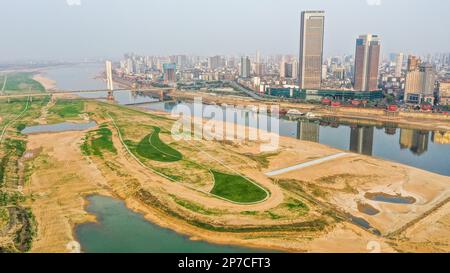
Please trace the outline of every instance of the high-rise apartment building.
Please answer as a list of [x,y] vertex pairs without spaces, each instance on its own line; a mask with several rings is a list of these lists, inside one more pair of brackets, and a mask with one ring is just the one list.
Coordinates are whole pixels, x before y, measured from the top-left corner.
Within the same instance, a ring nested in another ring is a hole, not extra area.
[[358,91],[374,91],[378,90],[378,74],[380,54],[380,41],[377,35],[368,34],[366,35],[361,35],[356,41],[355,63],[354,82],[354,89]]
[[175,83],[176,81],[176,64],[174,63],[165,63],[163,64],[164,82],[167,83]]
[[240,76],[243,78],[249,78],[250,76],[251,68],[251,64],[250,60],[248,56],[244,56],[246,57],[241,57],[241,63]]
[[298,75],[299,85],[301,89],[320,89],[321,85],[322,77],[323,47],[324,37],[325,11],[303,11],[301,14],[300,51],[299,58],[299,70]]
[[403,60],[404,56],[403,53],[399,53],[396,58],[395,75],[395,77],[400,77],[402,76]]
[[262,76],[264,74],[263,71],[263,65],[262,65],[260,52],[259,49],[256,53],[255,60],[254,69],[256,77],[257,76]]
[[439,92],[440,104],[443,105],[450,105],[450,81],[448,80],[446,81],[441,81],[439,85]]
[[407,71],[405,86],[404,98],[405,102],[412,103],[419,103],[423,102],[434,103],[434,93],[436,78],[436,74],[432,65],[430,64],[420,62],[420,59],[414,56],[409,56],[408,60]]
[[420,59],[418,57],[411,55],[408,56],[407,68],[407,72],[413,71],[417,69],[420,63]]
[[208,58],[208,68],[211,70],[215,70],[221,67],[223,63],[223,60],[221,56],[213,56]]
[[281,78],[285,78],[285,65],[286,63],[285,56],[282,56],[281,59],[279,66],[279,77]]

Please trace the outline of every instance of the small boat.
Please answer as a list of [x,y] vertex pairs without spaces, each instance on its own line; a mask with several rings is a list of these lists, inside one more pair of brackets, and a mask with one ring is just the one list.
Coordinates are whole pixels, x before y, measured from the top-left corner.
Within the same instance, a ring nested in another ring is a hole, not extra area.
[[304,116],[304,113],[303,113],[296,109],[289,109],[291,110],[287,111],[286,115],[289,116]]
[[312,113],[313,112],[309,112],[306,114],[306,118],[311,118],[309,119],[318,118],[320,117],[320,115]]

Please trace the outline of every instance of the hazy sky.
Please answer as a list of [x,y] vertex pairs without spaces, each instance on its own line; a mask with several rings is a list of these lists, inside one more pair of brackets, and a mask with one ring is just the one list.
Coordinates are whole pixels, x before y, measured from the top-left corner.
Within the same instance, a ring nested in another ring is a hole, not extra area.
[[74,59],[86,57],[119,57],[125,52],[134,52],[147,55],[184,54],[210,55],[215,54],[252,54],[259,48],[262,54],[283,53],[297,53],[299,45],[300,14],[302,10],[317,9],[326,11],[325,55],[353,53],[355,38],[361,33],[372,33],[381,35],[383,52],[429,53],[450,51],[450,1],[446,0],[1,0],[0,4],[1,16],[0,61],[32,59]]

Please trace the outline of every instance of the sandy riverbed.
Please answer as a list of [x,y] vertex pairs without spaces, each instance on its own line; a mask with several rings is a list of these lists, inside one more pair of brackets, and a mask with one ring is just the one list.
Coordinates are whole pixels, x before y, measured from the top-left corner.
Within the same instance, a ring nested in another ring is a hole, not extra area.
[[[84,136],[84,132],[70,132],[50,134],[41,134],[29,136],[28,150],[43,147],[42,154],[46,156],[44,160],[38,161],[27,192],[37,197],[31,205],[38,224],[38,236],[31,250],[37,252],[68,252],[67,244],[74,240],[73,228],[76,224],[94,219],[84,211],[84,196],[93,193],[115,196],[125,201],[128,207],[143,214],[150,221],[189,236],[194,239],[201,239],[216,243],[232,244],[299,252],[367,252],[373,249],[388,252],[396,251],[391,247],[392,239],[376,236],[365,230],[346,222],[333,225],[321,232],[257,233],[237,233],[215,232],[201,229],[169,216],[137,199],[134,194],[140,187],[165,200],[170,208],[179,211],[175,204],[170,203],[169,193],[184,199],[197,202],[209,209],[221,209],[229,211],[231,216],[226,215],[220,219],[197,216],[206,221],[219,222],[229,225],[257,224],[264,225],[275,220],[259,219],[243,216],[238,213],[247,210],[264,211],[278,207],[288,192],[282,190],[275,184],[262,174],[264,170],[257,170],[243,161],[235,167],[271,191],[271,197],[264,202],[247,206],[234,204],[203,194],[177,183],[171,182],[151,172],[140,165],[126,153],[115,131],[113,129],[113,141],[118,150],[118,156],[106,158],[119,166],[118,170],[112,171],[99,159],[90,159],[82,155],[79,146]],[[405,210],[401,207],[388,205],[379,207],[384,213],[370,221],[384,232],[390,232],[400,228],[432,208],[448,192],[450,184],[449,178],[429,173],[399,164],[359,155],[351,155],[347,160],[337,159],[304,170],[300,173],[293,172],[286,175],[285,179],[296,179],[308,182],[340,174],[355,175],[359,185],[351,185],[361,192],[386,190],[397,191],[413,194],[420,202],[411,209]],[[325,156],[339,151],[320,144],[306,142],[281,136],[281,152],[270,159],[267,170],[273,170],[303,162],[319,156]],[[396,248],[405,251],[419,251],[424,249],[424,244],[432,251],[450,250],[448,246],[439,248],[429,247],[430,241],[436,245],[442,236],[434,236],[426,223],[435,223],[448,218],[450,214],[449,206],[444,206],[405,231],[410,240],[397,242]],[[335,185],[338,189],[330,191],[331,196],[329,201],[342,209],[351,211],[361,194],[347,195],[339,190],[342,180]],[[226,147],[232,153],[259,153],[258,143]],[[214,142],[202,143],[207,150],[223,150],[222,145]],[[448,220],[440,225],[440,230],[448,229]],[[383,169],[387,172],[378,172],[375,180],[373,176],[376,169]],[[406,244],[414,239],[420,241],[414,243],[414,248]],[[144,122],[144,117],[137,117],[133,122]],[[428,183],[424,188],[421,184],[425,179]],[[398,183],[391,183],[394,177]],[[108,120],[98,120],[98,124]],[[235,160],[224,155],[227,160]],[[315,209],[311,207],[313,216]]]

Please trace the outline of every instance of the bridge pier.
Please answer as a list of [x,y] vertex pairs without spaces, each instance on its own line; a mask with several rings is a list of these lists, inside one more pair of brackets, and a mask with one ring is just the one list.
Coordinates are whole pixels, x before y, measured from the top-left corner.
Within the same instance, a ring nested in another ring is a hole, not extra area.
[[107,100],[114,101],[113,91],[111,90],[108,91]]

